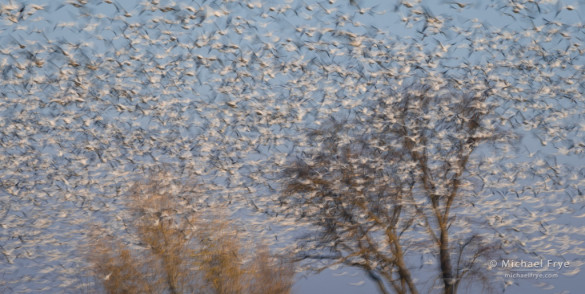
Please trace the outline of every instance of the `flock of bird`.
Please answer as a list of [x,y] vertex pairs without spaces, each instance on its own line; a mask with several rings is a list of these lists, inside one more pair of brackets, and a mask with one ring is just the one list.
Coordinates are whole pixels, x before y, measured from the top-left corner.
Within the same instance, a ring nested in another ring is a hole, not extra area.
[[[326,120],[371,121],[364,132],[379,134],[398,117],[390,103],[413,85],[426,85],[440,97],[446,87],[489,96],[484,105],[473,106],[492,111],[484,123],[485,136],[497,128],[525,136],[515,142],[527,145],[526,150],[512,144],[494,144],[495,149],[479,148],[470,164],[477,168],[470,171],[469,198],[461,203],[460,217],[454,225],[463,230],[477,218],[490,222],[484,233],[499,232],[513,247],[521,243],[526,251],[575,258],[579,269],[585,232],[571,217],[584,211],[585,171],[577,162],[583,162],[585,99],[585,25],[576,18],[577,5],[558,6],[539,1],[494,1],[482,8],[503,20],[494,22],[472,18],[461,20],[471,8],[465,3],[443,3],[436,10],[417,1],[401,0],[387,13],[398,20],[387,29],[372,21],[379,9],[364,7],[366,1],[216,1],[115,1],[38,1],[10,0],[0,4],[0,244],[0,293],[67,292],[83,287],[88,280],[79,271],[87,262],[78,252],[90,223],[104,223],[115,234],[124,231],[124,200],[129,187],[153,171],[164,167],[175,181],[200,181],[206,191],[188,202],[195,209],[225,205],[235,214],[250,214],[246,229],[274,235],[277,227],[301,226],[295,219],[266,217],[276,211],[274,201],[280,197],[278,174],[295,158],[314,148],[306,132],[319,128]],[[459,118],[448,99],[428,113],[418,110],[430,130],[437,131],[433,141],[423,142],[416,135],[410,139],[422,149],[439,150],[453,140],[450,129],[440,129],[446,118]],[[295,243],[283,233],[277,240]],[[271,212],[258,217],[253,210]],[[437,160],[445,160],[437,150]]]

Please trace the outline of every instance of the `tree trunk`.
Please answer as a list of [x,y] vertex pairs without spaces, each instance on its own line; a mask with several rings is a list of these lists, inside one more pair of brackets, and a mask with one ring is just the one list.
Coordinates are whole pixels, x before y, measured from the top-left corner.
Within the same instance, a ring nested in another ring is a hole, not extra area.
[[452,270],[448,240],[448,233],[446,224],[443,221],[440,225],[441,232],[440,235],[440,263],[442,275],[444,286],[444,294],[454,294],[455,292]]

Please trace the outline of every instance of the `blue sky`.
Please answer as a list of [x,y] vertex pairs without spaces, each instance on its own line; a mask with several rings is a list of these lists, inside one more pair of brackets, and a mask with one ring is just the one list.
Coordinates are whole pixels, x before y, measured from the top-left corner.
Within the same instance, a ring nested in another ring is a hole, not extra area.
[[[61,41],[82,44],[81,49],[71,49],[72,59],[104,61],[116,50],[120,57],[121,80],[105,70],[84,80],[53,82],[72,73],[66,65],[70,60],[62,56],[45,61],[45,68],[52,68],[52,73],[33,72],[31,80],[46,79],[53,81],[38,89],[32,86],[39,98],[22,103],[24,90],[9,84],[9,78],[2,85],[6,91],[0,102],[1,125],[18,144],[3,143],[0,152],[4,161],[0,178],[11,186],[0,193],[0,202],[12,204],[4,216],[10,221],[0,239],[6,253],[13,252],[25,261],[9,267],[9,275],[32,275],[45,283],[49,274],[24,270],[59,259],[48,255],[61,256],[75,251],[63,244],[56,235],[73,228],[64,239],[74,243],[83,227],[80,222],[89,219],[113,220],[117,200],[107,196],[105,192],[118,193],[123,185],[120,181],[140,167],[167,161],[173,165],[173,157],[189,155],[191,144],[199,145],[202,153],[213,153],[213,148],[205,142],[225,144],[220,138],[231,130],[222,123],[237,121],[225,108],[242,106],[248,98],[259,111],[271,112],[281,105],[265,105],[253,99],[258,93],[244,92],[241,100],[231,101],[233,92],[217,93],[213,103],[199,97],[193,98],[193,91],[203,96],[214,93],[207,81],[220,79],[216,68],[204,69],[206,63],[212,63],[209,47],[214,44],[205,37],[223,24],[208,23],[201,29],[179,35],[180,40],[197,39],[201,48],[192,49],[195,59],[173,63],[173,57],[186,55],[180,47],[169,49],[156,42],[134,60],[125,55],[126,39],[119,35],[121,20],[108,29],[103,16],[119,12],[119,19],[128,11],[128,23],[139,23],[143,12],[134,10],[135,4],[127,0],[117,6],[104,4],[95,5],[88,18],[77,18],[75,8],[48,1],[46,19],[14,25],[7,20],[0,27],[0,51],[0,66],[7,77],[11,77],[11,61],[7,56],[24,44],[30,48],[45,46],[47,41],[57,48]],[[514,13],[505,16],[499,12],[514,10],[498,2],[467,4],[464,9],[454,2],[445,1],[426,5],[427,12],[439,17],[451,18],[463,26],[483,26],[521,34],[531,23],[515,21]],[[401,19],[408,16],[404,5],[396,9],[396,1],[361,1],[355,7],[338,0],[335,8],[352,22],[375,26],[379,30],[406,42],[420,37],[416,30],[421,28],[405,29]],[[345,268],[340,268],[333,271],[327,270],[320,275],[301,278],[296,286],[298,293],[372,293],[374,288],[361,272]],[[312,2],[284,1],[300,12],[296,15],[289,11],[284,21],[260,20],[257,25],[269,24],[257,30],[263,41],[288,42],[282,32],[290,32],[292,27],[321,27],[322,19],[307,19],[318,4]],[[542,1],[542,15],[534,19],[534,26],[542,26],[545,22],[582,23],[581,16],[585,15],[585,3]],[[554,288],[535,288],[525,281],[515,280],[520,285],[507,288],[508,293],[545,293],[567,291],[577,293],[581,290],[579,280],[585,276],[580,272],[578,275],[550,280]],[[135,76],[123,70],[133,70],[124,63],[153,60],[166,65],[186,68],[184,77],[168,71],[169,80],[146,71]],[[88,93],[116,101],[103,108],[99,99],[89,101],[82,109],[91,113],[75,113],[80,109],[65,99],[76,99],[71,93],[83,85],[94,85]],[[153,106],[142,116],[131,114],[125,108],[136,103],[119,92],[108,92],[111,86],[117,83],[130,92],[135,91],[146,101],[140,105]],[[543,147],[539,138],[528,135],[522,141],[527,153],[553,154],[558,151],[554,143]],[[249,35],[231,33],[224,38],[235,46],[221,49],[238,55],[240,43],[255,43],[247,39]],[[128,145],[141,141],[151,143],[126,149],[108,145],[109,137],[137,138]],[[165,40],[165,18],[160,16],[160,27],[145,30],[152,40]],[[557,157],[560,162],[574,165],[577,169],[584,164],[582,156],[571,154]],[[227,177],[225,173],[208,173],[208,168],[190,167],[214,179],[210,182],[219,186]],[[465,38],[453,33],[436,37],[444,46],[455,41],[454,48]],[[22,246],[14,236],[31,233],[44,247],[32,243]],[[555,219],[559,226],[579,226],[581,218],[565,217]],[[463,47],[452,51],[454,65],[466,58],[469,49]],[[565,45],[563,40],[555,39],[546,45],[553,49]],[[242,22],[241,28],[246,29],[245,19],[247,10],[242,10],[243,19],[229,18],[231,22]],[[481,56],[471,61],[484,65],[489,63],[489,56]],[[63,261],[60,267],[68,268],[78,264],[79,260]],[[300,108],[309,113],[304,116],[313,118],[306,123],[314,123],[319,114]],[[282,77],[276,77],[274,83],[282,87],[289,86]],[[104,29],[99,34],[105,41],[94,38],[92,28]],[[179,84],[178,89],[171,82],[175,78],[195,85]],[[248,4],[256,8],[268,5],[261,1],[253,1]],[[190,75],[189,68],[201,68],[195,78]],[[256,161],[264,158],[259,155],[250,155],[247,159]],[[148,96],[172,97],[165,101],[153,99]],[[35,105],[54,105],[43,109],[33,109]],[[209,11],[220,14],[222,9],[215,7]],[[67,94],[59,97],[49,97],[52,93]],[[205,139],[182,140],[186,137],[200,137]],[[35,10],[29,2],[25,11]],[[154,18],[163,14],[156,12],[148,16]],[[152,134],[151,141],[140,137]],[[198,5],[179,0],[179,4]],[[266,123],[261,119],[255,119],[256,124]],[[118,123],[128,128],[115,129]],[[253,130],[248,129],[242,134],[253,134]],[[264,145],[260,150],[269,150],[270,145]],[[281,58],[297,56],[293,52]],[[42,257],[24,260],[37,254]],[[97,185],[95,179],[106,179]],[[36,29],[45,33],[31,34]],[[271,93],[266,89],[261,89],[260,93]],[[33,230],[36,226],[43,227],[40,231]],[[327,86],[326,80],[317,85]],[[582,178],[583,174],[568,175]],[[157,84],[161,87],[142,87]],[[176,114],[184,115],[183,122]],[[57,220],[54,215],[65,216]],[[217,133],[205,133],[217,129]],[[294,50],[292,39],[289,45]],[[8,5],[19,1],[9,1]]]

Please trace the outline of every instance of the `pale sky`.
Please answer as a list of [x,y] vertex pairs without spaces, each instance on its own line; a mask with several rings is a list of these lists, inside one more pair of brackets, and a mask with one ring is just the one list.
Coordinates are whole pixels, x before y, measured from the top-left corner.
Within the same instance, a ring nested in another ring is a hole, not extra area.
[[[296,293],[343,293],[347,294],[370,293],[376,293],[375,288],[363,273],[354,269],[341,267],[334,270],[326,270],[319,275],[300,278],[295,286]],[[350,5],[340,6],[342,11],[353,17],[352,21],[375,26],[382,31],[389,32],[393,35],[406,38],[417,33],[412,30],[406,30],[400,21],[403,16],[401,10],[395,11],[395,1],[372,1],[362,0],[358,2],[359,8]],[[36,199],[32,201],[24,196],[22,214],[15,205],[12,209],[20,212],[12,212],[11,220],[23,229],[28,225],[43,225],[42,222],[56,214],[60,215],[65,214],[65,220],[68,213],[80,219],[94,217],[100,214],[100,208],[106,214],[112,203],[105,201],[95,206],[90,207],[91,213],[77,211],[75,206],[70,203],[65,206],[60,202],[52,202],[50,197]],[[457,9],[460,3],[446,1],[428,5],[428,11],[437,16],[451,17],[467,25],[474,19],[479,23],[520,33],[528,24],[515,22],[512,16],[504,16],[495,12],[496,10],[488,7],[489,3],[479,4],[466,4],[466,9]],[[548,288],[542,288],[533,287],[531,281],[517,279],[513,281],[519,285],[513,285],[506,290],[507,293],[582,293],[582,281],[585,277],[585,273],[581,273],[568,277],[561,275],[556,279],[546,280],[552,286]],[[67,8],[57,9],[46,22],[34,23],[43,30],[43,26],[51,27],[57,27],[54,34],[46,37],[53,40],[64,38],[68,40],[74,40],[83,36],[83,30],[76,31],[78,19],[74,19]],[[585,1],[577,1],[573,3],[565,1],[559,4],[543,5],[542,12],[548,21],[559,21],[563,23],[575,23],[584,22],[581,18],[585,13]],[[22,256],[26,255],[29,249],[17,247],[18,244],[12,236],[16,236],[19,228],[11,228],[4,233],[0,232],[0,245],[6,246],[5,252],[16,252]],[[52,137],[57,137],[61,134],[53,134],[47,138],[39,136],[39,142],[42,138],[47,145],[40,148],[46,157],[66,157],[70,154],[61,154]],[[538,152],[551,153],[556,151],[551,145],[543,148],[537,138],[529,136],[522,141],[528,151],[534,153]],[[48,171],[48,174],[30,175],[26,176],[41,178],[40,183],[50,176],[52,188],[51,193],[54,193],[69,185],[67,179],[62,179]],[[0,26],[0,40],[10,42],[31,39],[25,33],[13,33],[5,27]],[[17,110],[24,108],[23,103],[11,101],[0,101],[0,109],[6,120]],[[53,231],[47,229],[44,233],[51,236],[44,236],[40,237],[43,241],[47,240],[48,247],[43,247],[46,252],[53,253],[59,250],[64,250],[61,244],[57,242]],[[20,176],[22,172],[7,163],[6,170],[0,173],[0,180],[11,180],[16,176]],[[558,157],[559,161],[576,166],[582,166],[585,162],[582,156],[567,155]],[[113,14],[116,8],[104,4],[100,7],[103,11],[98,10],[90,12],[95,16],[101,14]],[[130,10],[134,5],[129,1],[124,1],[124,5],[118,9],[128,9],[133,15],[131,19],[140,20],[139,12]],[[169,58],[165,53],[153,47],[152,51],[147,54],[156,55],[159,60],[166,62]],[[107,119],[117,115],[117,110],[113,106],[99,114]],[[103,176],[104,170],[96,169],[82,176],[91,179]],[[558,218],[556,222],[562,226],[564,224],[579,225],[574,218]],[[300,18],[291,18],[290,23],[279,23],[280,28],[290,26],[301,26]],[[8,148],[0,150],[3,159],[12,160],[13,149]],[[103,31],[101,36],[105,39],[119,37],[116,31]],[[76,162],[70,163],[62,161],[54,164],[64,169],[72,164],[79,164],[84,167],[88,164]],[[64,117],[62,121],[58,119],[48,123],[66,127],[70,125]],[[38,261],[29,261],[18,264],[18,267],[34,267]],[[14,199],[9,196],[0,193],[0,200],[8,203]],[[9,67],[0,54],[0,70]],[[275,27],[259,28],[258,34],[266,33]],[[92,152],[92,156],[89,160],[90,165],[99,161]],[[98,147],[87,145],[83,151],[74,150],[81,153]],[[76,195],[77,191],[73,191],[67,198],[83,197]],[[23,222],[20,216],[31,214],[30,218]],[[153,90],[153,95],[163,95],[162,90]],[[10,274],[17,272],[23,268],[12,267]],[[291,6],[306,4],[290,0]],[[62,27],[72,27],[71,31],[59,29],[57,23]],[[136,123],[145,125],[152,124],[143,117],[144,121]],[[265,2],[259,1],[251,2],[252,6],[259,5]],[[368,7],[375,7],[375,13],[368,13]],[[43,45],[44,39],[38,35],[34,38],[39,38],[38,42]],[[91,191],[99,191],[100,187],[93,185]],[[0,49],[4,55],[6,51],[4,45],[0,45]],[[313,19],[310,24],[314,26],[320,21]],[[43,188],[34,188],[39,190],[30,189],[35,192],[44,191]],[[16,286],[19,290],[27,287],[21,284]],[[108,187],[116,185],[115,181],[108,183]],[[48,1],[54,9],[57,5],[53,2]],[[100,48],[96,51],[105,50],[111,50],[111,48]],[[19,272],[20,276],[30,274],[26,272]],[[359,9],[366,9],[364,14],[360,13]],[[93,24],[89,24],[87,30],[91,30]],[[48,60],[47,63],[60,62],[53,60]],[[202,86],[201,93],[205,93],[206,89]],[[9,1],[9,3],[20,3],[20,1]],[[76,263],[72,262],[64,265],[70,266]],[[466,54],[463,48],[459,54]],[[65,141],[70,140],[65,133]],[[34,202],[35,207],[26,201]],[[538,19],[535,25],[541,25]],[[100,201],[91,202],[91,206]],[[201,50],[205,52],[205,44]],[[6,126],[12,126],[10,121]],[[144,155],[145,160],[151,160]],[[29,159],[33,162],[38,162],[34,159]],[[582,178],[583,174],[575,176]],[[3,237],[7,243],[2,243]],[[74,227],[80,224],[75,222]],[[176,1],[180,3],[189,1]],[[239,39],[232,40],[237,43]],[[43,203],[41,208],[38,203]],[[550,44],[552,48],[556,44]],[[202,56],[202,60],[208,56]],[[122,157],[126,154],[118,154]],[[4,272],[0,271],[0,277]],[[52,110],[41,110],[45,111],[49,112]],[[10,111],[8,107],[13,107]]]

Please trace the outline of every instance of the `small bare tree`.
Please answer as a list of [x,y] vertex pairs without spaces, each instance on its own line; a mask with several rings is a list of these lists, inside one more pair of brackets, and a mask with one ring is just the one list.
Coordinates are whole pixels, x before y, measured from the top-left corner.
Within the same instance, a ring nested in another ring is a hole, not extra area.
[[[105,293],[153,293],[156,289],[151,288],[154,284],[148,281],[148,277],[143,272],[143,263],[138,261],[137,256],[133,255],[131,251],[126,245],[112,237],[107,235],[103,229],[96,226],[91,230],[91,253],[88,258],[92,265],[92,269],[95,274],[95,280],[102,286]],[[89,288],[88,291],[99,291]]]
[[263,245],[257,247],[250,269],[251,274],[249,283],[249,293],[252,294],[275,293],[290,293],[293,281],[291,278],[294,274],[294,268],[290,260],[282,259],[275,259],[273,255],[270,252],[267,246]]
[[104,229],[96,226],[92,229],[89,256],[93,272],[106,293],[212,293],[217,294],[240,293],[290,293],[294,275],[294,269],[291,263],[270,253],[266,247],[260,246],[254,252],[237,234],[237,228],[230,222],[218,216],[212,220],[206,220],[192,211],[188,213],[177,198],[163,188],[160,181],[154,178],[147,183],[138,184],[133,188],[128,206],[132,212],[131,225],[145,250],[133,250],[116,238],[106,234]]

